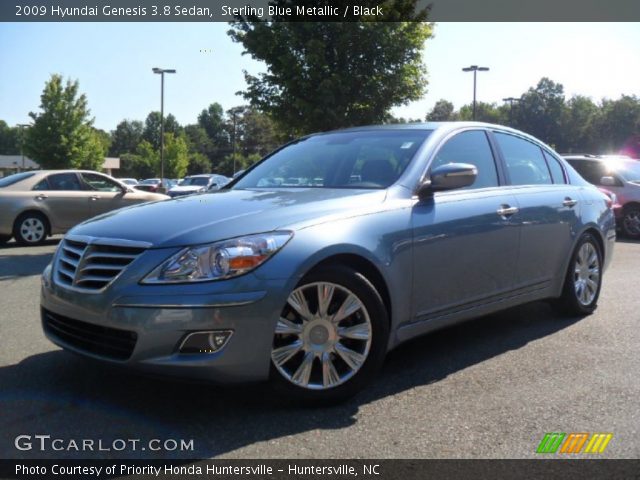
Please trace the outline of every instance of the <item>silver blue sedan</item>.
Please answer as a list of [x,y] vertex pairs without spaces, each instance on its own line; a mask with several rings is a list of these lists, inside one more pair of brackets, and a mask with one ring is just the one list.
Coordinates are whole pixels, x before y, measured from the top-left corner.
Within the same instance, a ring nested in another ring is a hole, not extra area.
[[364,127],[309,136],[293,141],[259,162],[219,192],[132,207],[95,218],[72,229],[63,239],[42,278],[42,323],[47,337],[65,349],[107,362],[163,374],[228,382],[271,380],[286,395],[309,401],[332,402],[352,395],[373,379],[387,352],[408,339],[449,325],[534,300],[548,299],[569,315],[588,315],[596,308],[604,270],[611,260],[616,228],[608,198],[583,180],[564,160],[542,142],[510,128],[478,123],[429,123],[396,126]]

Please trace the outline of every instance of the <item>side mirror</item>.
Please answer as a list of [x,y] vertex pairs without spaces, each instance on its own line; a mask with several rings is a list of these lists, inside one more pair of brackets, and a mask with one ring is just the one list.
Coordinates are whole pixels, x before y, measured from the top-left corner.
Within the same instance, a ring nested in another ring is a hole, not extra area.
[[425,179],[418,188],[417,193],[420,199],[427,197],[438,191],[443,191],[461,188],[472,185],[475,181],[477,177],[477,169],[474,165],[459,163],[451,163],[439,166],[432,170],[428,178]]
[[616,186],[617,184],[616,179],[612,176],[605,176],[601,177],[600,182],[599,182],[601,186]]

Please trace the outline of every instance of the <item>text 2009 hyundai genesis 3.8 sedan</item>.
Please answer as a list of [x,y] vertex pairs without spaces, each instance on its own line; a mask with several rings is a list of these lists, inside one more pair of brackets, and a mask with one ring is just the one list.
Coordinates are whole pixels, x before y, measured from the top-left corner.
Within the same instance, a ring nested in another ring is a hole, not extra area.
[[538,140],[512,129],[480,123],[429,123],[410,125],[357,128],[303,137],[271,154],[219,192],[138,206],[99,216],[72,229],[63,240],[42,277],[42,322],[47,337],[63,348],[104,361],[163,374],[225,382],[272,380],[284,393],[303,400],[327,402],[346,398],[371,381],[388,351],[408,339],[457,322],[535,300],[550,299],[564,311],[574,315],[590,314],[596,307],[604,269],[610,263],[615,237],[614,217],[605,196],[582,179],[563,159]]

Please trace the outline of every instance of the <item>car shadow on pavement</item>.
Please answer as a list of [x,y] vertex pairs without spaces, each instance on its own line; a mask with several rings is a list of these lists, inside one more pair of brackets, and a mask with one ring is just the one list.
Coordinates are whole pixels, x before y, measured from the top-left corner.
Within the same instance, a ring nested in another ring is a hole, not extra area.
[[[339,406],[318,408],[296,406],[278,397],[264,384],[240,387],[218,386],[139,376],[124,370],[90,361],[59,350],[33,355],[16,364],[0,367],[0,458],[117,458],[170,459],[207,458],[227,454],[243,447],[317,429],[342,429],[355,424],[360,407],[411,389],[417,386],[428,386],[470,366],[480,363],[565,328],[579,320],[557,317],[546,303],[537,302],[446,329],[412,341],[391,352],[376,381],[353,399]],[[193,440],[193,451],[154,452],[128,449],[122,452],[106,451],[18,451],[14,445],[16,436],[44,434],[67,440],[100,439],[110,447],[114,439],[141,439],[141,445],[153,439]],[[300,456],[313,457],[313,445],[300,445]]]

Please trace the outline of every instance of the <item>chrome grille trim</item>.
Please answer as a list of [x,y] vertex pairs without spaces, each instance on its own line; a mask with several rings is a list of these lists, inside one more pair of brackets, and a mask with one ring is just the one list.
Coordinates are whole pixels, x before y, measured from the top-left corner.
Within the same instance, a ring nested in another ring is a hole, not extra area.
[[123,240],[69,235],[62,240],[56,259],[54,277],[56,283],[65,288],[90,293],[99,293],[105,289],[145,250],[152,245],[148,243]]

